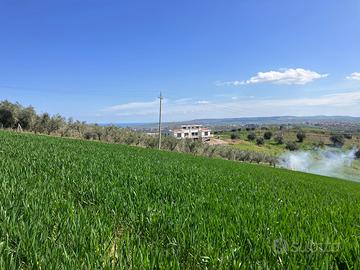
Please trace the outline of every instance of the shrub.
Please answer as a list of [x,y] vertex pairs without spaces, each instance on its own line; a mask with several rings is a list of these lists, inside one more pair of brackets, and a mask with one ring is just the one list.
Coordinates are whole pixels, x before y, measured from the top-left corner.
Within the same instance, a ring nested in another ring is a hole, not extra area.
[[271,131],[268,131],[264,133],[264,139],[266,140],[270,140],[271,139],[273,135]]
[[344,143],[344,136],[340,134],[335,134],[331,136],[330,139],[334,146],[338,147],[342,147]]
[[84,138],[88,140],[95,140],[97,139],[97,135],[96,133],[91,131],[88,131],[84,133]]
[[264,143],[264,138],[260,137],[256,139],[256,144],[259,145],[263,145]]
[[263,155],[259,153],[255,153],[255,151],[252,155],[250,163],[251,162],[257,162],[255,163],[259,164],[264,161],[264,155]]
[[177,143],[178,143],[176,138],[169,137],[165,137],[162,141],[162,145],[163,149],[167,149],[171,151],[174,151],[177,145]]
[[230,137],[231,137],[232,140],[238,139],[239,137],[239,135],[237,133],[233,132]]
[[291,151],[295,151],[299,149],[298,144],[297,146],[296,142],[287,142],[286,145],[286,149],[290,150]]
[[256,138],[256,134],[254,132],[250,132],[252,133],[249,133],[247,137],[249,139],[247,140],[254,141]]
[[296,136],[298,140],[298,142],[303,142],[306,137],[306,134],[302,131],[301,130],[297,132]]

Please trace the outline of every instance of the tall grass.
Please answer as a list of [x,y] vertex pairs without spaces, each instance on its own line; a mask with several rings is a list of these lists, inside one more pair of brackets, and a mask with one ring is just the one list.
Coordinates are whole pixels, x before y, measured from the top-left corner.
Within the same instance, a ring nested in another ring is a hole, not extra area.
[[13,133],[1,131],[0,139],[0,269],[96,269],[100,268],[145,269],[239,269],[293,268],[308,269],[347,268],[359,269],[360,247],[360,184],[318,176],[254,165],[126,146]]

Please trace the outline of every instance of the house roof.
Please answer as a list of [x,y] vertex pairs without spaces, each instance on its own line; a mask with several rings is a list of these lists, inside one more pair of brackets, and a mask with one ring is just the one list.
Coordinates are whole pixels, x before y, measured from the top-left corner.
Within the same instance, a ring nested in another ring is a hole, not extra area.
[[[173,129],[172,132],[181,132],[179,133],[184,132],[188,132],[192,130],[190,129],[191,130],[177,129]],[[199,128],[199,131],[207,132],[211,131],[210,129],[206,128]]]

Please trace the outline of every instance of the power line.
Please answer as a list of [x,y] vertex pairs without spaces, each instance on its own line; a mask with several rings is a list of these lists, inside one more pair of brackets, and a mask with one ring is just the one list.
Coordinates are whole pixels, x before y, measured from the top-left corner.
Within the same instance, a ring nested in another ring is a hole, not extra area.
[[158,97],[159,99],[159,124],[158,129],[159,137],[158,148],[160,151],[161,147],[161,129],[162,113],[162,103],[163,97],[161,92],[160,91],[160,96]]

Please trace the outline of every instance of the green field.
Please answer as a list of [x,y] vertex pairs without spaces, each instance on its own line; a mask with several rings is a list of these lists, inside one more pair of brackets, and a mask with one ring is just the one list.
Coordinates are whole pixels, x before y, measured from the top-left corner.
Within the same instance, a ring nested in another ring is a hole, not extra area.
[[246,151],[252,151],[260,153],[268,154],[269,155],[278,156],[283,153],[286,152],[285,145],[278,145],[275,143],[271,141],[272,142],[267,142],[263,145],[259,146],[252,142],[250,142],[246,140],[239,140],[234,143],[235,144],[230,144],[237,149],[243,150]]
[[360,268],[360,184],[352,182],[267,167],[188,155],[105,143],[22,134],[0,131],[0,269],[92,269],[107,268],[140,269],[295,269],[331,269]]
[[[277,144],[274,140],[276,133],[280,132],[279,130],[274,127],[269,126],[267,130],[263,130],[257,129],[253,131],[248,131],[244,130],[238,131],[223,131],[214,136],[228,142],[229,144],[237,149],[262,153],[270,155],[277,156],[287,151],[285,145],[286,144]],[[300,129],[306,133],[306,137],[302,143],[297,143],[299,150],[303,150],[308,151],[321,144],[331,146],[332,144],[330,140],[331,132],[314,128],[303,127]],[[273,133],[273,137],[269,140],[264,140],[264,145],[256,145],[256,140],[251,141],[246,137],[250,133],[255,133],[258,138],[262,137],[266,131],[270,131]],[[284,138],[284,142],[296,142],[297,140],[296,134],[300,128],[294,128],[281,131]],[[355,146],[360,147],[360,133],[354,133],[351,139],[345,139],[343,149],[349,149]],[[231,134],[237,134],[238,139],[231,140]],[[360,174],[360,171],[356,172]]]

